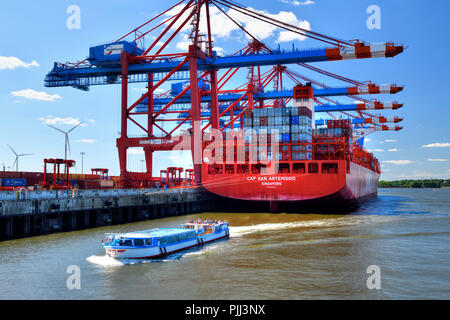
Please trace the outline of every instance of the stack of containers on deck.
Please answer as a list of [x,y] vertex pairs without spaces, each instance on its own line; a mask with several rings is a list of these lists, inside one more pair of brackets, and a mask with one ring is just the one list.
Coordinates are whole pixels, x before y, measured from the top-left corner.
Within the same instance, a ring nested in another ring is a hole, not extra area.
[[[312,113],[310,109],[301,105],[300,107],[261,108],[260,109],[248,110],[244,113],[244,130],[253,129],[257,135],[266,131],[267,135],[267,142],[268,146],[261,145],[257,148],[253,148],[253,158],[260,161],[275,160],[288,160],[289,143],[291,142],[292,160],[312,160],[312,125]],[[271,139],[271,135],[275,129],[278,133],[279,151],[277,155],[272,154]],[[246,144],[251,141],[251,136],[247,133],[245,137]],[[250,148],[246,145],[246,151]],[[253,144],[257,143],[253,139]]]
[[[330,143],[334,141],[331,138],[345,138],[346,148],[346,153],[351,153],[352,137],[352,124],[351,120],[347,119],[340,119],[336,120],[327,120],[326,124],[328,128],[322,128],[315,130],[315,141],[320,144],[321,143]],[[328,151],[328,147],[331,152],[337,151],[333,144],[327,145],[323,144],[318,146],[322,152]]]
[[352,144],[352,123],[350,119],[340,119],[338,120],[328,120],[327,122],[327,126],[328,136],[337,137],[346,137],[346,147],[347,151],[349,151]]
[[309,108],[302,106],[295,106],[291,108],[291,140],[292,144],[291,148],[292,156],[292,160],[312,160],[312,112]]
[[[312,144],[312,130],[315,126],[315,121],[313,93],[313,89],[310,82],[305,85],[298,85],[293,88],[293,105],[292,112],[294,113],[292,119],[293,125],[292,130],[294,135],[292,141],[293,145],[291,151],[292,160],[313,160],[312,151],[313,151]],[[298,135],[298,145],[294,145],[297,143],[297,133]],[[296,116],[298,116],[298,125],[297,120]]]

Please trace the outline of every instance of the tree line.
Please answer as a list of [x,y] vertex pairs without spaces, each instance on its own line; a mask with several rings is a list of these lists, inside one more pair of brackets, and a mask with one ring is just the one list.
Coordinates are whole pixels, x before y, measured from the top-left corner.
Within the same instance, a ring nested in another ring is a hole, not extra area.
[[450,187],[450,180],[444,179],[427,179],[425,180],[404,180],[390,181],[386,181],[380,180],[378,186],[381,188],[433,188]]

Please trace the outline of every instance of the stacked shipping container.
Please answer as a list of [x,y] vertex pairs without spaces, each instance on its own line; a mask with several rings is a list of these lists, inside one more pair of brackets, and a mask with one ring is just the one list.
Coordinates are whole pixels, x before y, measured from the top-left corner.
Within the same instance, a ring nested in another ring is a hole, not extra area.
[[[278,160],[289,160],[289,144],[291,144],[291,154],[292,160],[312,160],[312,114],[311,110],[305,107],[285,107],[281,108],[263,108],[251,110],[247,110],[244,115],[244,129],[246,132],[246,143],[252,138],[247,129],[253,129],[256,134],[264,133],[268,133],[268,145],[259,145],[253,149],[255,158],[261,161]],[[277,155],[273,155],[270,144],[270,134],[276,134],[279,142],[279,151]]]
[[[352,125],[351,120],[345,119],[340,119],[336,120],[327,120],[326,124],[328,128],[322,128],[313,130],[314,141],[316,144],[315,155],[315,159],[322,160],[326,154],[335,154],[340,157],[343,157],[347,155],[352,153]],[[343,151],[341,145],[333,144],[336,138],[345,138],[345,148]]]

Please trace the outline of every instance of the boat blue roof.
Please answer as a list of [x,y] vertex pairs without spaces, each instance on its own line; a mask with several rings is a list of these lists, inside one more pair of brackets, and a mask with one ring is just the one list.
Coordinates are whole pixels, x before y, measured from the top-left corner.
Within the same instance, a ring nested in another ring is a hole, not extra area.
[[109,234],[107,235],[112,235],[121,236],[127,238],[148,238],[165,236],[185,233],[194,231],[191,229],[177,228],[173,227],[170,227],[166,228],[156,228],[147,230],[137,231],[125,233],[119,233]]

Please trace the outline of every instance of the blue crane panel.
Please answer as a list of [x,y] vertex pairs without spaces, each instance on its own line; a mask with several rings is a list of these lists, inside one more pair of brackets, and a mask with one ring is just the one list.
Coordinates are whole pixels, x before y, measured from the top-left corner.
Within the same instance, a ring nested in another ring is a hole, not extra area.
[[138,56],[143,54],[143,50],[137,46],[135,42],[121,41],[112,43],[91,47],[89,51],[89,57],[88,59],[91,64],[96,66],[115,65],[119,65],[122,52],[125,52],[132,56]]

